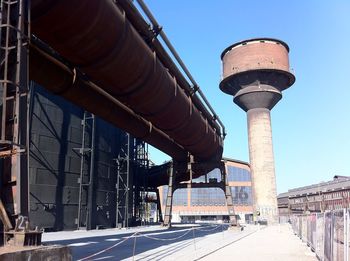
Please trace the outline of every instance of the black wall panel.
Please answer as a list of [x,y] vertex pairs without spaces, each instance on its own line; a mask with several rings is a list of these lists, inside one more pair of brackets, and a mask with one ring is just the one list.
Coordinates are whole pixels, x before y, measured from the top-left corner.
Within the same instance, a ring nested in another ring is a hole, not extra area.
[[[80,154],[73,148],[80,148],[82,140],[82,122],[84,111],[60,97],[47,93],[43,88],[36,86],[33,92],[32,99],[30,159],[30,220],[32,225],[46,228],[51,230],[76,229],[76,221],[78,212],[80,165]],[[92,222],[92,229],[97,226],[110,227],[115,225],[115,197],[117,170],[113,159],[117,157],[120,151],[123,132],[100,119],[96,118],[95,134],[94,181],[94,201],[92,210],[95,218]],[[88,154],[84,163],[84,182],[88,182],[88,176],[90,165]],[[88,202],[88,190],[83,193],[83,202]],[[90,144],[90,135],[86,135],[87,143]]]

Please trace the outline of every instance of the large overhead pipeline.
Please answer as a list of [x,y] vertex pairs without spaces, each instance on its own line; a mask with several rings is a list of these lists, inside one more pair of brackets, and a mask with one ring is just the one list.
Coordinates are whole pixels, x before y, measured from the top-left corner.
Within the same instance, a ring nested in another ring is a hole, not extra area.
[[[161,62],[177,80],[178,83],[191,98],[196,107],[203,113],[207,119],[212,119],[209,123],[213,125],[214,128],[219,129],[222,127],[222,134],[224,138],[226,134],[224,124],[220,120],[197,84],[172,45],[166,36],[162,27],[159,25],[142,0],[136,0],[140,3],[143,10],[150,19],[152,24],[151,29],[150,27],[134,4],[129,0],[118,0],[117,2],[125,12],[129,20],[135,28],[145,40],[151,48],[157,53],[157,57]],[[158,34],[159,34],[174,57],[178,62],[180,66],[186,74],[188,78],[191,82],[192,86],[188,82],[159,40]],[[198,92],[207,105],[206,107],[197,95]]]
[[[158,128],[168,135],[198,159],[201,160],[222,158],[222,141],[219,129],[208,123],[208,120],[192,102],[191,98],[178,84],[176,78],[170,75],[168,71],[130,23],[122,10],[111,0],[68,0],[56,1],[32,0],[32,32],[71,63],[79,68],[92,81],[146,119],[150,121]],[[83,98],[84,92],[83,90],[79,98]],[[101,105],[96,103],[96,107]]]
[[178,161],[185,161],[187,157],[186,151],[161,131],[155,127],[148,121],[137,115],[129,108],[121,103],[110,95],[91,82],[83,78],[79,77],[79,73],[75,70],[70,68],[50,55],[31,45],[30,48],[30,62],[29,69],[30,79],[45,87],[53,93],[61,95],[68,100],[73,102],[77,105],[89,111],[93,111],[96,115],[118,127],[125,130],[135,137],[140,138],[171,156]]

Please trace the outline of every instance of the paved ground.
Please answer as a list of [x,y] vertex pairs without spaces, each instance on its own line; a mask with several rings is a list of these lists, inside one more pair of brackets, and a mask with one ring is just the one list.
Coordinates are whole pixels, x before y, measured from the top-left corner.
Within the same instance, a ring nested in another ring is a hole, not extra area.
[[318,260],[315,255],[298,237],[294,235],[289,225],[282,225],[280,226],[273,226],[262,229],[253,234],[215,252],[214,252],[200,260],[240,260],[251,261],[255,260],[264,261],[314,261]]
[[229,230],[226,225],[203,224],[201,225],[178,225],[169,230],[155,226],[124,230],[111,229],[105,230],[46,233],[43,236],[43,241],[50,244],[56,243],[70,246],[72,250],[74,260],[195,260],[257,260],[312,261],[317,259],[312,254],[291,231],[288,226],[274,227],[269,227],[265,229],[258,230],[258,226],[249,226],[243,231]]

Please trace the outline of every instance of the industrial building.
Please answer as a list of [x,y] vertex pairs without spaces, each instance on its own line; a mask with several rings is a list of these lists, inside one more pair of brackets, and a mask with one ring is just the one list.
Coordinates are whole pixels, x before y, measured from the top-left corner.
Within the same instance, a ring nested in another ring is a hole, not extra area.
[[[225,198],[224,190],[219,187],[214,187],[216,183],[221,183],[221,175],[219,170],[216,169],[203,176],[195,179],[191,182],[184,182],[188,187],[175,190],[174,194],[172,214],[172,222],[192,223],[197,222],[228,222],[229,216]],[[239,222],[243,223],[252,221],[253,215],[253,205],[252,186],[250,168],[248,163],[232,159],[224,158],[227,175],[228,184],[231,190],[233,201],[235,215]],[[167,190],[167,186],[160,187],[160,195],[162,206],[165,206]]]
[[[157,188],[146,187],[146,172],[152,167],[147,156],[147,145],[142,141],[134,138],[123,131],[67,101],[60,96],[49,93],[42,87],[33,82],[32,87],[30,110],[31,120],[30,139],[29,178],[29,219],[32,225],[42,228],[46,231],[104,228],[120,226],[131,226],[139,224],[144,220],[153,221],[160,221],[159,210],[165,209],[165,203],[168,185],[160,187],[160,200],[163,204],[158,205]],[[180,188],[174,192],[172,215],[172,222],[193,222],[198,220],[207,221],[228,221],[228,212],[224,190],[219,187],[207,188],[206,183],[210,186],[222,183],[220,169],[215,169],[206,175],[193,179],[192,183],[186,182],[187,188]],[[252,212],[252,194],[249,164],[245,162],[224,158],[228,182],[232,193],[235,214],[239,216],[239,220],[251,220]],[[127,158],[130,158],[129,175],[129,181],[125,181],[127,177],[126,168]],[[201,184],[202,188],[190,188],[194,182]],[[146,214],[146,204],[152,209]],[[126,187],[129,188],[127,195]]]
[[[197,178],[215,169],[219,169],[222,175],[226,175],[222,157],[225,128],[220,119],[187,69],[150,12],[141,2],[141,11],[130,1],[62,1],[58,2],[37,0],[29,2],[25,0],[9,1],[1,0],[0,39],[1,128],[0,133],[0,206],[1,232],[5,244],[23,245],[40,244],[41,230],[90,229],[109,227],[128,227],[144,220],[148,203],[156,203],[160,214],[160,199],[157,187],[168,184],[169,188],[167,193],[168,203],[164,208],[164,225],[170,227],[173,187],[184,181]],[[149,166],[146,143],[152,145],[170,156],[173,161],[159,166]],[[224,179],[219,185],[224,189],[231,224],[236,225],[231,192]]]
[[311,185],[288,190],[289,191],[278,195],[278,204],[279,214],[281,218],[286,219],[291,215],[296,214],[322,213],[328,210],[334,210],[348,208],[350,207],[350,177],[336,175],[332,180]]
[[[147,221],[158,221],[169,228],[174,221],[184,222],[209,221],[227,222],[236,227],[242,222],[251,221],[253,213],[257,209],[270,224],[276,220],[276,193],[270,117],[270,111],[281,98],[281,92],[294,83],[294,75],[289,72],[288,47],[283,41],[266,38],[249,40],[232,45],[222,53],[224,79],[220,84],[221,90],[235,96],[234,100],[248,115],[250,164],[223,157],[225,127],[169,41],[161,27],[141,0],[138,9],[132,1],[121,0],[115,1],[58,1],[34,0],[30,2],[25,0],[1,1],[0,38],[0,118],[0,232],[1,244],[16,246],[40,245],[42,231],[127,227]],[[158,166],[151,165],[148,158],[147,143],[170,156],[173,160]]]

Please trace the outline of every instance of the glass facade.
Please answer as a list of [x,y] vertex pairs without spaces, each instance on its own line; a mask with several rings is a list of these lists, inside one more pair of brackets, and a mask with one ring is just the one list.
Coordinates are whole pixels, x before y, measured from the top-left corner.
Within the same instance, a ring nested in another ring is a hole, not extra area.
[[[173,206],[187,206],[188,204],[188,189],[186,188],[182,189],[176,189],[173,195]],[[163,190],[162,195],[163,196],[162,201],[164,207],[166,205],[166,201],[168,189],[168,188],[167,184],[166,186],[163,186]]]
[[237,186],[235,187],[231,187],[231,189],[234,205],[250,205],[253,203],[252,196],[252,188],[249,186]]
[[[225,205],[226,202],[224,193],[222,189],[218,188],[192,188],[190,192],[191,196],[191,203],[190,201],[191,206],[206,206]],[[188,189],[186,188],[184,189],[179,189],[175,190],[173,200],[173,206],[188,206]],[[165,207],[168,188],[168,186],[163,186],[163,204]]]
[[[220,182],[221,180],[221,174],[220,170],[216,168],[216,169],[213,170],[207,174],[207,181],[209,182],[210,179],[216,179],[216,182]],[[205,175],[202,176],[198,178],[194,179],[193,178],[193,182],[199,182],[197,183],[204,182],[205,182]]]
[[218,188],[192,188],[191,191],[191,206],[210,206],[221,205],[225,205],[226,202],[224,193],[222,189]]
[[173,200],[173,205],[178,206],[187,206],[188,204],[188,189],[186,188],[184,189],[179,189],[175,190]]
[[229,182],[232,181],[237,181],[242,182],[247,181],[251,181],[251,176],[249,171],[245,169],[232,166],[227,166],[227,177]]
[[[226,206],[226,201],[224,191],[220,188],[194,188],[190,189],[187,188],[183,189],[177,189],[174,194],[173,201],[173,206],[187,206],[190,202],[190,206]],[[239,206],[247,206],[252,205],[253,201],[252,192],[251,186],[231,186],[231,189],[233,200],[234,205]],[[251,182],[251,176],[249,171],[245,169],[237,167],[231,166],[227,166],[227,177],[229,182]],[[221,182],[221,173],[219,169],[215,169],[207,174],[207,182]],[[168,188],[168,186],[163,186],[163,206],[165,206]],[[202,176],[193,180],[194,183],[202,183],[206,182],[205,176]],[[188,200],[190,195],[190,201]]]
[[162,202],[163,206],[166,206],[166,201],[168,189],[168,186],[166,185],[161,188],[163,188],[162,193]]

